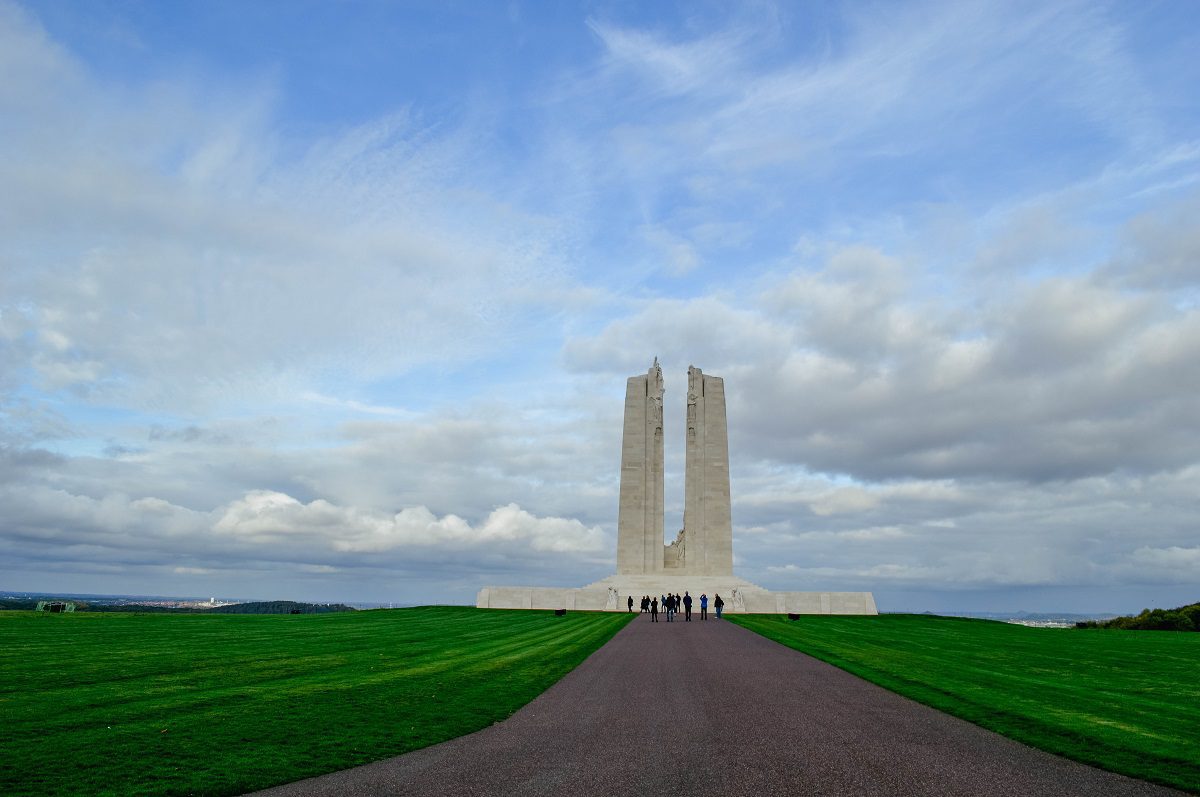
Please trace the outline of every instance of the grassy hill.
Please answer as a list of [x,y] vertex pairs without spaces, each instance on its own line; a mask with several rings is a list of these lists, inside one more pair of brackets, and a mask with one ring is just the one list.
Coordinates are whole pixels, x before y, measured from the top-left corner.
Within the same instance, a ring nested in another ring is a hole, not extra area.
[[0,795],[217,795],[236,794],[388,757],[469,733],[507,717],[570,671],[626,623],[631,615],[574,612],[558,619],[550,612],[482,610],[460,607],[425,608],[303,615],[144,614],[0,612]]
[[733,615],[731,621],[906,696],[1038,748],[1128,775],[1200,793],[1200,681],[1196,678],[1200,652],[1200,634],[1149,634],[1121,631],[1031,628],[992,621],[915,615],[883,615],[876,617],[805,616],[796,621],[769,615]]

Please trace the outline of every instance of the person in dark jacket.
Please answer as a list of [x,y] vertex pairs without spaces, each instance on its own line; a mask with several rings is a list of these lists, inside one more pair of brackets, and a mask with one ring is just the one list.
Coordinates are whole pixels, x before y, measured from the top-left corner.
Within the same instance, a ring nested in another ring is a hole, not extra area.
[[685,591],[682,601],[684,606],[685,614],[685,622],[691,622],[691,613],[693,601],[689,593]]
[[658,623],[658,598],[653,598],[650,603],[650,610],[652,622]]
[[629,595],[627,601],[628,613],[632,613],[633,601],[632,595]]
[[714,600],[714,606],[717,619],[721,619],[724,602],[718,594],[716,594]]

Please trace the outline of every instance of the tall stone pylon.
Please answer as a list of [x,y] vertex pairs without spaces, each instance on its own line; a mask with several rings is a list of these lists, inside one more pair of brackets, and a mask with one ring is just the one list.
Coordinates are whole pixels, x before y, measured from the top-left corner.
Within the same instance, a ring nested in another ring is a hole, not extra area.
[[656,357],[647,374],[628,378],[625,401],[618,522],[617,570],[619,574],[649,574],[662,571],[664,554],[664,458],[663,435],[663,382],[661,369]]
[[728,435],[724,386],[723,379],[703,374],[700,369],[689,366],[688,381],[685,474],[684,552],[681,570],[693,575],[718,576],[732,576],[732,537]]

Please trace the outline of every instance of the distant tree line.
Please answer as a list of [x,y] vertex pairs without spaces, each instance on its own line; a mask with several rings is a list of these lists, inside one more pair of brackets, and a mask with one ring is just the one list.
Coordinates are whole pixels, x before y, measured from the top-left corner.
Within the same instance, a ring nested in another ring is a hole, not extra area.
[[1145,609],[1136,616],[1123,616],[1101,621],[1088,621],[1075,623],[1077,628],[1098,628],[1130,630],[1196,631],[1200,631],[1200,602],[1171,609]]
[[[285,601],[248,602],[210,608],[204,607],[171,607],[125,603],[121,604],[93,604],[73,599],[78,612],[180,613],[247,614],[313,614],[355,611],[352,607],[342,604],[319,604]],[[34,610],[40,600],[20,599],[0,599],[0,610]]]
[[269,601],[232,604],[203,610],[204,613],[225,614],[313,614],[355,611],[352,607],[341,604],[318,604],[287,601]]
[[[51,598],[23,599],[10,598],[8,599],[0,599],[0,610],[35,610],[39,602],[67,602],[67,599]],[[76,607],[76,611],[84,611],[95,610],[95,608],[80,600],[72,599],[68,602],[74,603]]]
[[[120,604],[91,603],[77,599],[69,599],[75,604],[77,612],[127,612],[150,613],[195,613],[201,610],[185,607],[172,607],[124,603]],[[34,610],[40,600],[53,601],[61,601],[67,599],[51,598],[40,599],[0,599],[0,610]]]

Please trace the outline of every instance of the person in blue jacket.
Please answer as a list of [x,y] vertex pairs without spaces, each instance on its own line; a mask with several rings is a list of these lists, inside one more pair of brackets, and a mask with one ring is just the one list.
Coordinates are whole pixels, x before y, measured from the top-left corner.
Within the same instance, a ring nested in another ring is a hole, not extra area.
[[700,614],[701,620],[707,620],[707,615],[708,599],[706,593],[700,596]]

